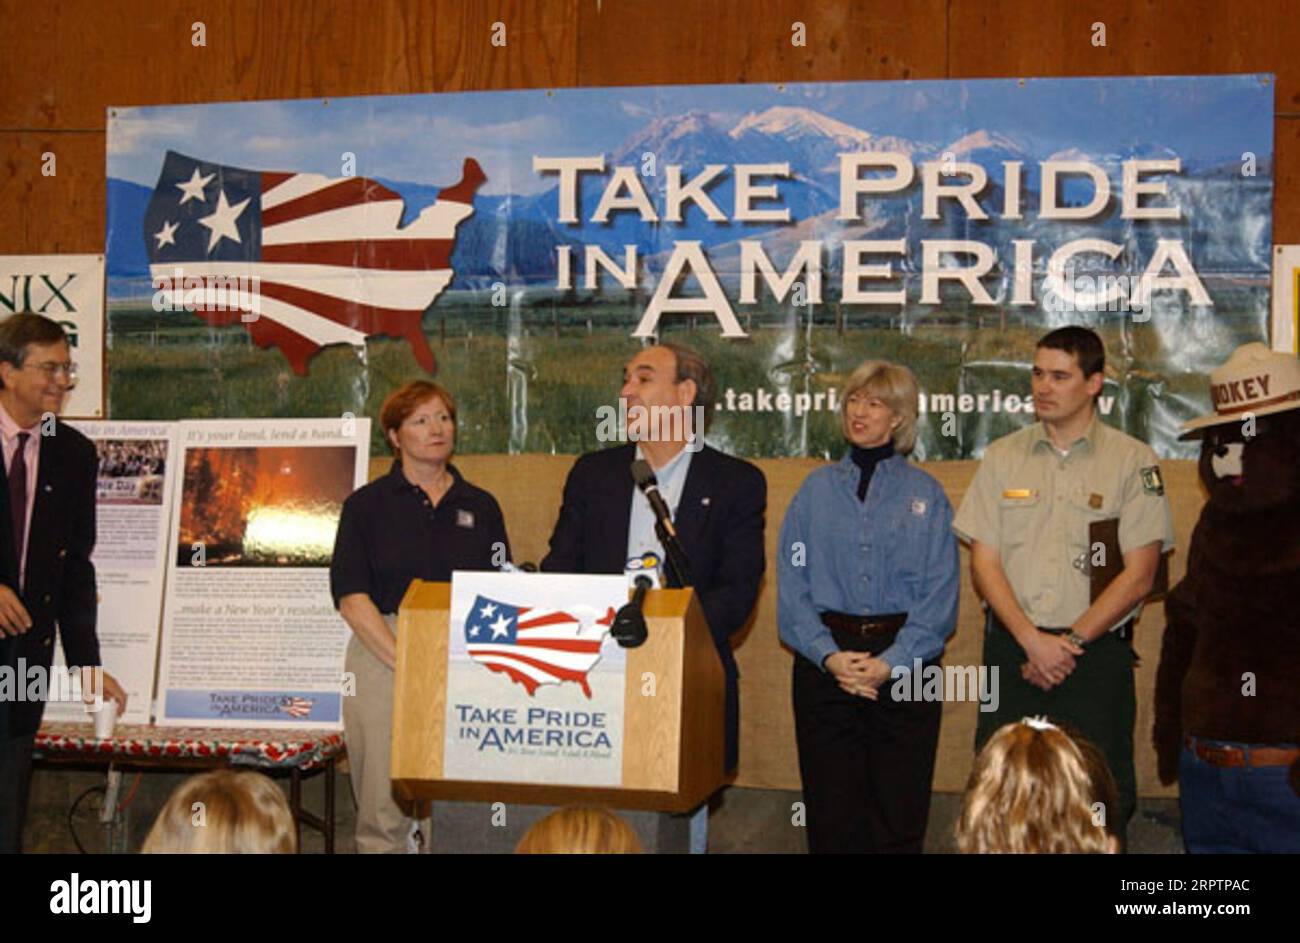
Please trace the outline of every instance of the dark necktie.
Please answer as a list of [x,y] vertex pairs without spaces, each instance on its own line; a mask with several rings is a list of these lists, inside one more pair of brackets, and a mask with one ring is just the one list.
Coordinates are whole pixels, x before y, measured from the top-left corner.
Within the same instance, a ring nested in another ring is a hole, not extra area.
[[21,572],[24,555],[24,535],[27,507],[27,472],[25,458],[25,447],[31,433],[19,432],[17,436],[18,442],[8,473],[9,497],[15,548],[17,552],[18,565]]

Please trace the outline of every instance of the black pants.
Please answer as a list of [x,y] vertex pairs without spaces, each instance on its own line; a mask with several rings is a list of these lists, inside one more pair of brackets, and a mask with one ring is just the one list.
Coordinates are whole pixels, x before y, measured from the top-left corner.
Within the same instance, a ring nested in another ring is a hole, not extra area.
[[11,739],[0,739],[0,853],[16,853],[21,851],[21,841],[29,788],[35,733]]
[[928,818],[932,779],[943,703],[896,701],[891,697],[892,678],[881,685],[876,702],[844,692],[831,674],[796,655],[793,672],[793,702],[810,853],[921,853]]

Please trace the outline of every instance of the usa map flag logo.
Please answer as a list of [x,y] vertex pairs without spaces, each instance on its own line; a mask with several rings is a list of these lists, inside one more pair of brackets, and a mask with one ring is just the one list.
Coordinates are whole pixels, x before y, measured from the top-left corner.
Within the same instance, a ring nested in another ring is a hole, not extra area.
[[283,712],[296,719],[300,719],[309,715],[315,701],[311,699],[294,696],[287,696],[281,700],[280,708]]
[[542,684],[578,683],[588,700],[593,696],[586,676],[599,660],[602,640],[614,620],[615,612],[611,606],[603,615],[587,606],[570,607],[585,619],[563,610],[519,606],[477,595],[465,622],[465,640],[470,658],[493,671],[503,672],[526,688],[531,697]]
[[[453,279],[451,260],[460,223],[472,215],[474,194],[486,179],[477,161],[466,158],[460,182],[440,191],[436,200],[405,226],[400,225],[405,203],[395,191],[364,177],[329,178],[319,174],[266,172],[223,166],[169,151],[145,214],[144,235],[155,286],[168,283],[175,307],[186,298],[207,322],[217,327],[240,322],[260,348],[278,347],[297,375],[306,375],[308,361],[324,345],[344,343],[362,347],[369,336],[405,338],[422,368],[436,374],[436,361],[421,328],[421,316]],[[256,279],[258,309],[255,318],[190,290],[189,284]]]

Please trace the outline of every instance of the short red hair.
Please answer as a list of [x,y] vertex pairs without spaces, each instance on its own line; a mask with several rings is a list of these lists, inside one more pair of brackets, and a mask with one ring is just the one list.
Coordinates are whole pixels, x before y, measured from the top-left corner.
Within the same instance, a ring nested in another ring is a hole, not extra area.
[[417,408],[432,399],[437,398],[441,400],[451,418],[454,428],[457,420],[457,409],[455,401],[450,391],[438,383],[427,380],[414,380],[391,393],[385,400],[380,412],[380,423],[384,433],[384,438],[391,452],[395,450],[388,432],[395,432]]

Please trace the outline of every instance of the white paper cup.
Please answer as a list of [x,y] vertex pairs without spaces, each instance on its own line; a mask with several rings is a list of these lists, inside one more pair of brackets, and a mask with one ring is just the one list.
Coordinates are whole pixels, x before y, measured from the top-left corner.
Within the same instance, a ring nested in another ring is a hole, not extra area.
[[93,711],[95,735],[97,739],[107,739],[112,737],[118,713],[118,705],[116,701],[111,699],[105,699],[101,702],[99,710]]

